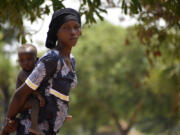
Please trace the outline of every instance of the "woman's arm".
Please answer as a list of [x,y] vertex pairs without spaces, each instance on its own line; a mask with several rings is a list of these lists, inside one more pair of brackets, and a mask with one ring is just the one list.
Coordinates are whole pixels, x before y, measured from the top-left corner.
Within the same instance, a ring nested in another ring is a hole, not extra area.
[[19,87],[15,92],[8,108],[7,117],[9,119],[15,118],[20,109],[24,104],[27,98],[33,91],[30,87],[27,86],[25,82],[24,84]]
[[17,114],[20,110],[24,104],[27,98],[32,92],[37,90],[41,83],[45,78],[47,79],[55,72],[57,64],[58,58],[59,57],[56,53],[52,51],[53,52],[48,53],[41,58],[41,60],[36,66],[32,72],[28,77],[25,82],[15,91],[13,98],[9,106],[7,114],[7,117],[11,119],[11,118],[13,119]]
[[18,124],[18,120],[16,119],[15,118],[20,109],[22,108],[28,96],[29,95],[34,91],[24,83],[25,84],[23,84],[17,89],[16,90],[14,94],[11,102],[9,106],[6,119],[5,124],[1,132],[0,131],[0,135],[9,135],[9,133],[14,132],[16,129]]

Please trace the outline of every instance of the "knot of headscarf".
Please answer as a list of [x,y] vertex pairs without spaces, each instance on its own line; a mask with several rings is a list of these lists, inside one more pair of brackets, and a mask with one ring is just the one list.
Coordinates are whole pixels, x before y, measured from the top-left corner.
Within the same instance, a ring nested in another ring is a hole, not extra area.
[[70,8],[66,8],[64,9],[60,9],[56,11],[55,11],[53,15],[50,23],[49,28],[47,35],[46,42],[46,47],[49,48],[54,48],[56,46],[57,36],[56,37],[57,32],[62,25],[66,22],[70,20],[74,20],[78,22],[81,26],[81,21],[79,13],[75,10]]

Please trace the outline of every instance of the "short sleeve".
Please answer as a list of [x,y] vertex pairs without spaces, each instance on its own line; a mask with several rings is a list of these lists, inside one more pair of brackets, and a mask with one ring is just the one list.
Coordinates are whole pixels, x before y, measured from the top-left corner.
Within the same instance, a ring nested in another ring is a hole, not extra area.
[[26,80],[25,82],[31,89],[35,90],[39,87],[43,80],[46,80],[53,76],[54,72],[55,73],[57,65],[58,59],[58,55],[52,52],[50,52],[48,53],[41,58],[40,59],[37,64],[37,65],[29,76]]

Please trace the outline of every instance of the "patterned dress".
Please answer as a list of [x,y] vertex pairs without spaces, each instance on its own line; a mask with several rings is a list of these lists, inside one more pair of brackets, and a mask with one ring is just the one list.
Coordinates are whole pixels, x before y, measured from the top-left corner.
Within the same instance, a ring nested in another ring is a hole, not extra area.
[[[77,82],[77,78],[75,70],[75,60],[71,54],[70,58],[71,57],[73,72],[66,64],[63,58],[59,52],[60,51],[54,50],[49,50],[49,51],[39,59],[36,66],[25,82],[28,86],[34,90],[38,90],[45,99],[46,103],[46,105],[45,106],[40,108],[39,115],[38,124],[39,122],[39,128],[47,135],[56,135],[59,131],[62,126],[65,119],[68,113],[68,109],[69,95],[70,90],[76,86]],[[17,130],[17,135],[34,135],[28,131],[31,125],[30,110],[28,110],[20,115],[20,124]]]

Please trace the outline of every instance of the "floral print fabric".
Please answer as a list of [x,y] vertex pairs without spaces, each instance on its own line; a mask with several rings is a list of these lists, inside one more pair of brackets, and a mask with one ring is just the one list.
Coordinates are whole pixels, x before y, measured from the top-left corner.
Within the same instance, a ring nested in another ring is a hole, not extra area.
[[[55,135],[59,131],[62,126],[65,119],[68,113],[68,102],[61,99],[51,93],[50,94],[50,89],[54,89],[55,90],[59,93],[65,96],[69,96],[69,94],[70,90],[76,86],[77,82],[77,78],[75,70],[75,61],[73,56],[71,54],[71,59],[72,63],[73,71],[67,66],[59,52],[60,51],[54,50],[50,50],[44,55],[40,58],[36,66],[25,82],[29,87],[40,92],[44,97],[46,101],[46,103],[45,107],[40,108],[39,117],[39,128],[47,135]],[[31,110],[27,110],[29,111],[23,112],[20,116],[20,125],[17,130],[17,135],[31,135],[33,134],[29,132],[29,130],[31,123],[30,114]]]

